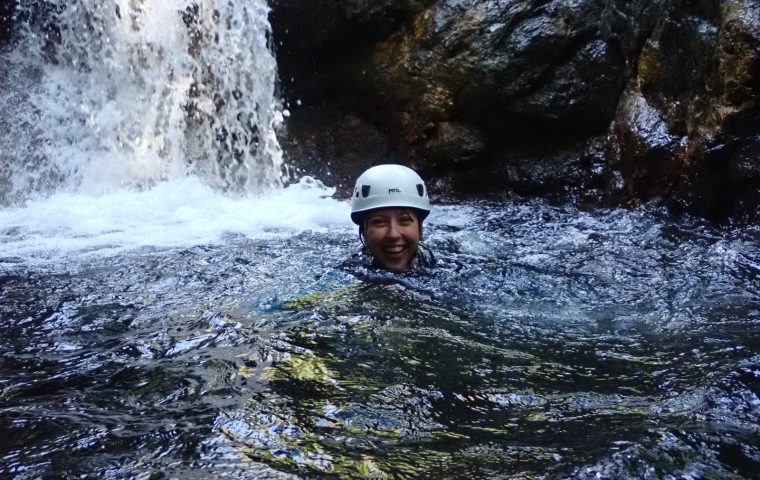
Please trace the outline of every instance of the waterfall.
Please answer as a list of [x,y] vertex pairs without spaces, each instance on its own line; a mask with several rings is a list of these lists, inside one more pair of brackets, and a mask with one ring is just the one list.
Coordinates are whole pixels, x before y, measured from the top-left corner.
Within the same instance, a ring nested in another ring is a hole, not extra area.
[[269,8],[265,0],[230,1],[220,0],[36,0],[17,4],[18,41],[0,58],[0,127],[5,133],[0,140],[0,205],[16,204],[55,192],[72,192],[99,195],[122,189],[146,190],[163,181],[193,176],[218,190],[246,193],[260,192],[283,184],[283,157],[274,131],[282,120],[282,111],[275,95],[276,63],[270,48]]

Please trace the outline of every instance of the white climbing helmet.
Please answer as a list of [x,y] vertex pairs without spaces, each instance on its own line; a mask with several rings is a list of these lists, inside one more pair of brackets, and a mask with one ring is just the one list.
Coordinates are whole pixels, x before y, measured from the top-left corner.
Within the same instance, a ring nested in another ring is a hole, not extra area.
[[430,202],[427,189],[421,177],[413,170],[405,166],[393,164],[384,164],[370,168],[360,175],[356,182],[352,198],[351,209],[351,220],[359,226],[361,223],[362,213],[378,208],[395,207],[406,207],[418,210],[420,222],[424,220],[430,212]]

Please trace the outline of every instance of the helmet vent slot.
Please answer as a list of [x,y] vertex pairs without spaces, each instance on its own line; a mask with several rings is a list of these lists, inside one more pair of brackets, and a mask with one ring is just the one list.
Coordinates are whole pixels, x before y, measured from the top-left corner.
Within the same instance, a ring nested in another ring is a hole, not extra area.
[[417,184],[416,186],[419,196],[423,197],[424,195],[424,185],[422,184]]
[[369,195],[371,186],[369,185],[362,185],[361,189],[362,197],[366,197],[365,198]]

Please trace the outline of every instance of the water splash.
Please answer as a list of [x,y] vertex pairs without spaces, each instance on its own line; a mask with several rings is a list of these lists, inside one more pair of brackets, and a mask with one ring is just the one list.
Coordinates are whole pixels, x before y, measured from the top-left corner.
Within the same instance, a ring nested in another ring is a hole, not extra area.
[[0,270],[10,264],[76,263],[79,259],[110,256],[146,247],[158,249],[222,243],[236,237],[263,239],[279,238],[307,230],[315,232],[343,231],[348,238],[353,238],[348,204],[330,198],[335,191],[308,177],[263,196],[232,197],[220,195],[194,177],[160,183],[150,190],[139,192],[123,190],[94,197],[75,193],[59,193],[38,201],[29,201],[25,207],[12,207],[0,210]]
[[149,188],[162,181],[197,175],[216,189],[247,193],[282,185],[282,154],[274,132],[282,117],[275,94],[276,64],[269,46],[268,7],[266,1],[228,2],[221,0],[152,0],[78,1],[55,0],[19,4],[17,15],[22,19],[19,41],[14,49],[4,54],[5,83],[0,105],[9,134],[0,145],[0,204],[18,203],[36,195],[64,191],[98,195],[124,188]]

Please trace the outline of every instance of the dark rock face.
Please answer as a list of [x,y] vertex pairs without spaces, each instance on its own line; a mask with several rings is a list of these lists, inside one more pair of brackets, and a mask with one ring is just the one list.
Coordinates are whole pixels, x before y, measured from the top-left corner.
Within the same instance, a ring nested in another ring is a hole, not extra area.
[[[538,2],[491,0],[436,1],[398,24],[397,28],[377,41],[364,36],[364,46],[338,57],[321,57],[313,75],[303,81],[312,89],[288,88],[288,78],[283,82],[290,97],[302,98],[306,102],[331,103],[375,125],[401,160],[430,176],[455,179],[447,183],[459,191],[502,191],[502,175],[466,182],[468,175],[456,173],[477,168],[505,172],[508,168],[501,164],[515,156],[503,153],[509,149],[537,151],[537,142],[564,152],[577,147],[576,156],[582,155],[588,139],[604,132],[615,115],[617,99],[626,83],[626,60],[618,43],[605,40],[597,26],[606,11],[593,0]],[[546,191],[546,182],[529,180],[535,176],[527,175],[519,191]],[[549,170],[556,170],[556,154],[545,159]],[[569,185],[581,184],[583,179],[572,177],[563,182]],[[544,157],[532,155],[532,161],[539,169]],[[326,84],[336,87],[332,91],[319,87]],[[298,121],[299,109],[294,109],[294,121]],[[276,10],[275,18],[283,18]]]
[[[760,121],[760,4],[755,0],[453,0],[359,2],[302,2],[282,0],[274,5],[273,24],[286,99],[302,99],[310,111],[294,107],[291,123],[333,135],[333,145],[314,148],[331,161],[341,184],[349,184],[366,164],[397,160],[419,169],[423,175],[457,193],[513,191],[529,194],[569,194],[619,205],[659,199],[674,208],[717,217],[731,215],[754,219],[760,203]],[[340,155],[340,134],[324,131],[332,126],[313,114],[320,109],[368,126],[346,142],[378,148],[373,152]]]
[[755,216],[758,203],[758,177],[753,172],[760,163],[745,152],[755,151],[760,127],[757,121],[760,105],[760,6],[753,1],[673,2],[666,16],[653,29],[637,58],[636,70],[621,99],[612,129],[610,163],[614,173],[622,178],[622,190],[612,185],[611,198],[622,200],[662,198],[672,207],[716,217],[728,215]]
[[315,0],[308,2],[297,0],[277,0],[274,4],[273,29],[287,42],[286,49],[291,52],[324,54],[329,48],[344,49],[346,40],[365,42],[381,39],[395,30],[398,24],[424,8],[432,0],[347,0],[340,2],[325,0]]
[[[404,138],[411,142],[411,155],[424,158],[428,132],[440,122],[455,119],[481,130],[488,136],[513,138],[536,134],[537,130],[550,134],[579,118],[591,120],[574,126],[583,133],[604,129],[612,118],[616,99],[624,85],[624,58],[597,35],[590,18],[599,18],[601,11],[593,1],[550,2],[537,8],[531,4],[539,2],[471,0],[439,3],[416,18],[415,22],[376,46],[363,75],[370,80],[358,84],[364,96],[378,95],[387,108],[373,110],[376,120],[400,128]],[[378,115],[395,114],[396,118]]]
[[296,162],[288,162],[297,170],[294,175],[307,174],[316,177],[331,186],[335,186],[343,193],[352,191],[355,173],[380,163],[400,163],[401,159],[394,153],[386,139],[372,124],[339,108],[305,106],[287,124],[287,131],[282,136],[281,143],[284,149]]
[[[402,24],[434,0],[349,0],[338,2],[327,0],[273,0],[271,20],[281,77],[285,86],[294,97],[312,98],[333,95],[345,89],[345,69],[350,68],[353,57],[364,55],[363,51],[374,43],[386,37]],[[298,82],[290,80],[297,78]]]

